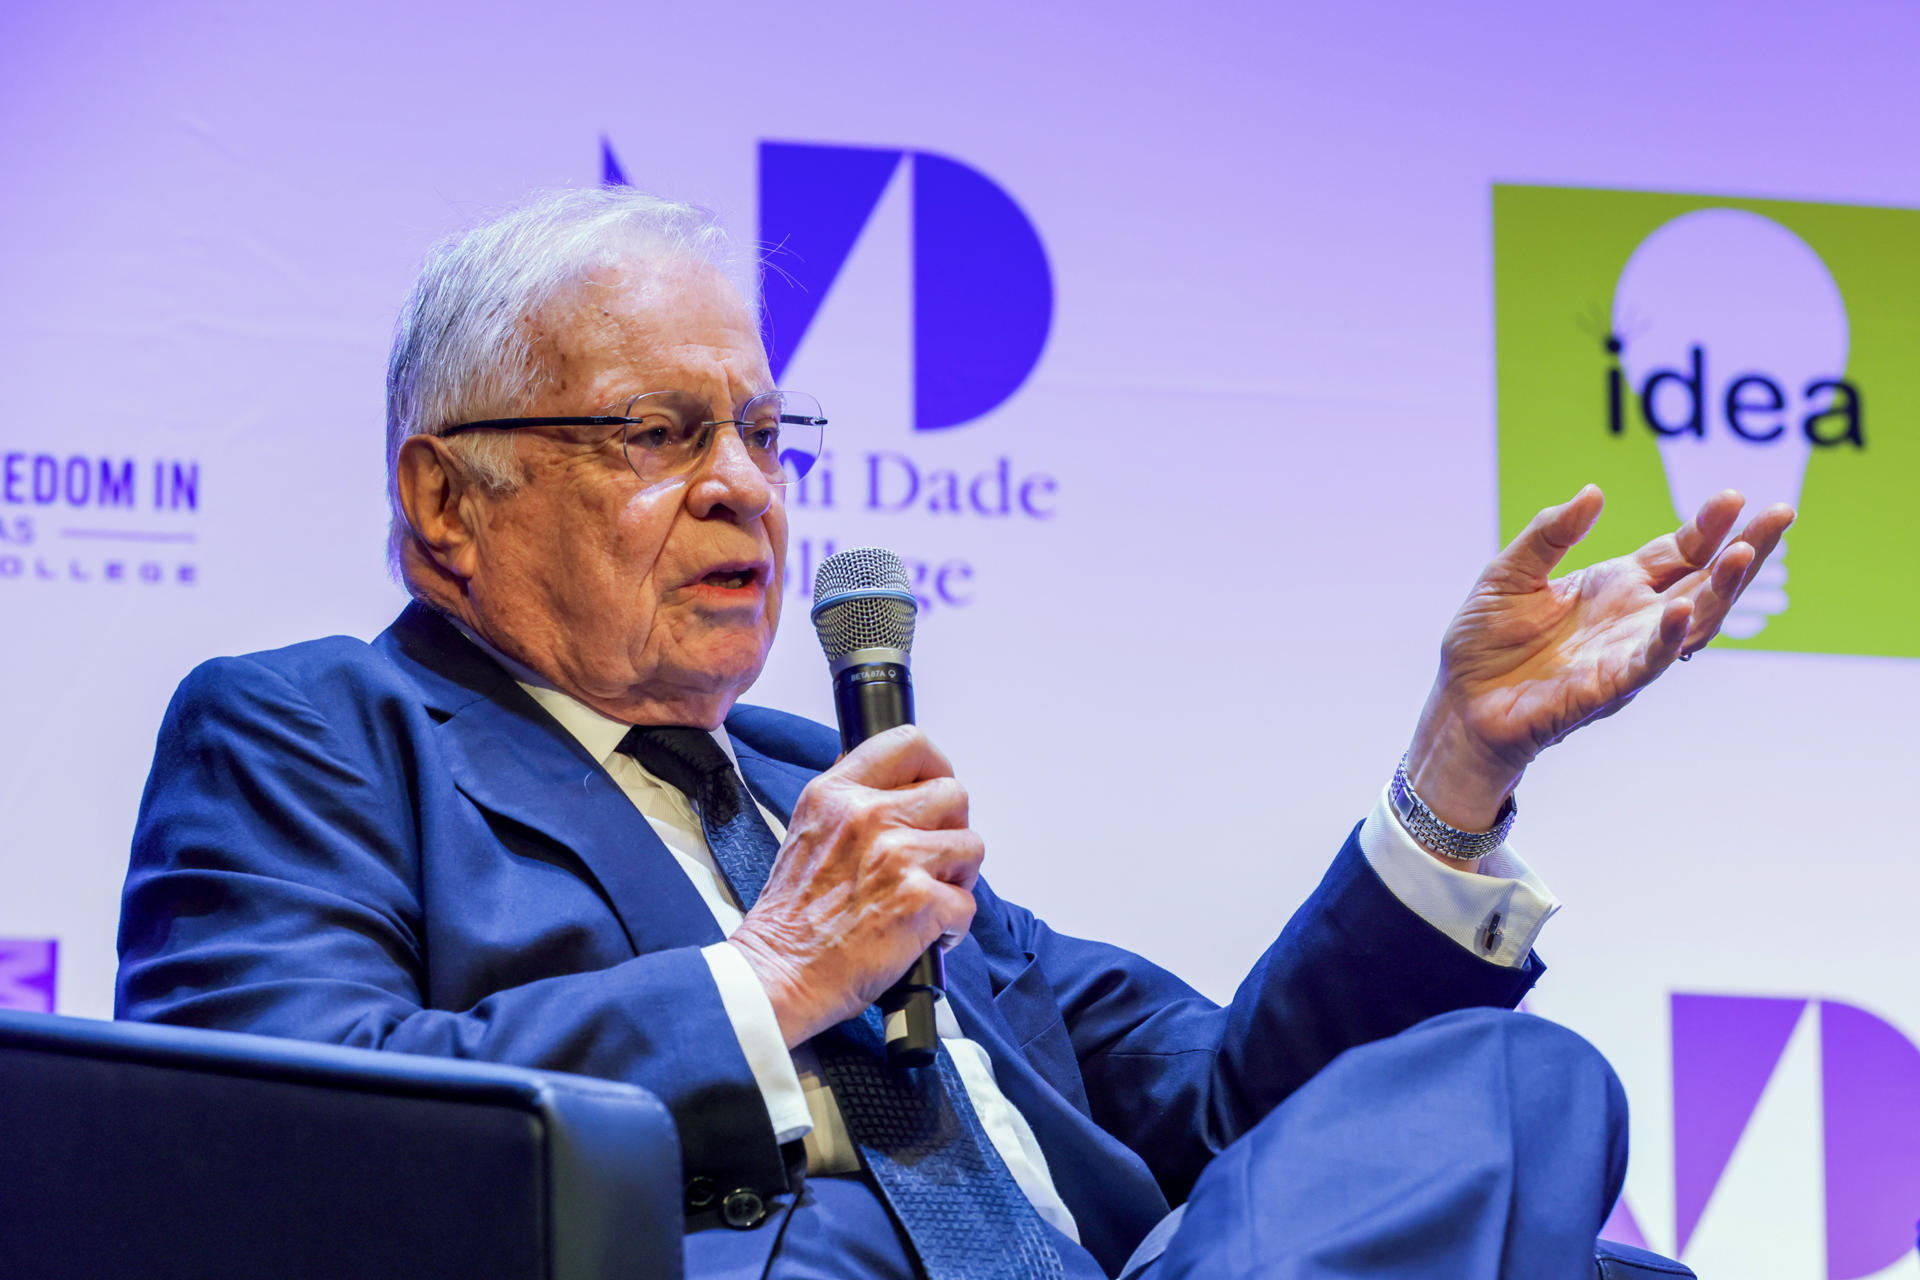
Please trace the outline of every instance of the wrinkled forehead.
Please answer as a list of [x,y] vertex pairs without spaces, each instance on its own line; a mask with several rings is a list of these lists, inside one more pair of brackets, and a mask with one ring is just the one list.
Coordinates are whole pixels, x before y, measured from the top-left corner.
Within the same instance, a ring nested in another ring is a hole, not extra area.
[[710,264],[689,258],[655,256],[621,259],[594,269],[555,295],[524,321],[535,360],[550,376],[568,380],[613,378],[618,371],[645,380],[670,379],[684,370],[690,377],[765,380],[766,358],[754,310],[724,273]]

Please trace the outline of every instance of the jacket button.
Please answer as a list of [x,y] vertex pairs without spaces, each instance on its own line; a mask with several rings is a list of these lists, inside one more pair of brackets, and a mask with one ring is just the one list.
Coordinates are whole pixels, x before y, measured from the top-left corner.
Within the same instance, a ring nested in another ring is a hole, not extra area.
[[715,1185],[712,1179],[704,1176],[695,1176],[688,1181],[685,1188],[686,1206],[688,1210],[696,1212],[706,1209],[714,1203],[717,1194]]
[[767,1217],[766,1205],[761,1196],[749,1189],[741,1188],[728,1193],[723,1202],[721,1212],[723,1220],[729,1227],[741,1230],[752,1229]]

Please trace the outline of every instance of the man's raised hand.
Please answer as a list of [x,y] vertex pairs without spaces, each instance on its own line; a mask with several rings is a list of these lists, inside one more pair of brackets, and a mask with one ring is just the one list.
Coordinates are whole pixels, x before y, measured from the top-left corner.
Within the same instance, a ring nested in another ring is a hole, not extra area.
[[1443,821],[1469,831],[1492,828],[1500,805],[1537,753],[1583,724],[1616,712],[1677,659],[1704,646],[1716,635],[1729,609],[1795,517],[1792,508],[1777,504],[1758,513],[1731,544],[1719,550],[1744,505],[1741,495],[1729,489],[1708,500],[1691,520],[1633,552],[1551,581],[1549,576],[1567,551],[1592,529],[1604,504],[1600,490],[1591,484],[1566,503],[1545,509],[1488,565],[1446,631],[1438,675],[1415,733],[1408,761],[1409,783]]
[[936,941],[964,938],[975,910],[971,891],[984,855],[983,841],[968,826],[968,797],[946,758],[919,729],[909,724],[875,736],[850,752],[803,790],[766,888],[729,941],[743,952],[768,993],[789,1048],[862,1011]]

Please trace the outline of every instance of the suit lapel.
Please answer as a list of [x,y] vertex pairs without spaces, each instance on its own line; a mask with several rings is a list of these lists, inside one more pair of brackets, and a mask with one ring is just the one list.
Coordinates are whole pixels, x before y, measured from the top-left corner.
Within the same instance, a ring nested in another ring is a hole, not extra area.
[[540,834],[577,856],[621,923],[637,953],[718,942],[724,938],[709,909],[653,829],[597,761],[498,666],[437,615],[414,604],[381,639],[399,665],[414,675],[438,724],[435,736],[455,785],[481,809]]
[[[1092,1121],[1069,1042],[1058,1082],[1040,1074],[993,998],[987,962],[977,939],[970,937],[947,953],[947,994],[963,1033],[988,1053],[1000,1092],[1027,1122],[1046,1156],[1052,1182],[1079,1226],[1082,1242],[1107,1268],[1116,1269],[1138,1243],[1138,1232],[1164,1215],[1170,1206],[1143,1160]],[[1065,1041],[1063,1025],[1056,1032]]]

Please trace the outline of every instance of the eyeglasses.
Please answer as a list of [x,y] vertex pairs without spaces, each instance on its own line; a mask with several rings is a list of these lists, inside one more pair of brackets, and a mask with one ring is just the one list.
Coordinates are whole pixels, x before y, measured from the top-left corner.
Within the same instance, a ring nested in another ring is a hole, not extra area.
[[622,452],[628,465],[641,482],[651,484],[694,470],[709,450],[721,427],[735,427],[744,448],[770,485],[785,485],[802,479],[819,459],[825,419],[816,400],[804,394],[777,390],[755,395],[732,420],[705,420],[706,400],[690,392],[658,391],[635,396],[594,415],[487,419],[453,425],[437,433],[443,438],[478,430],[517,430],[539,427],[620,427]]

